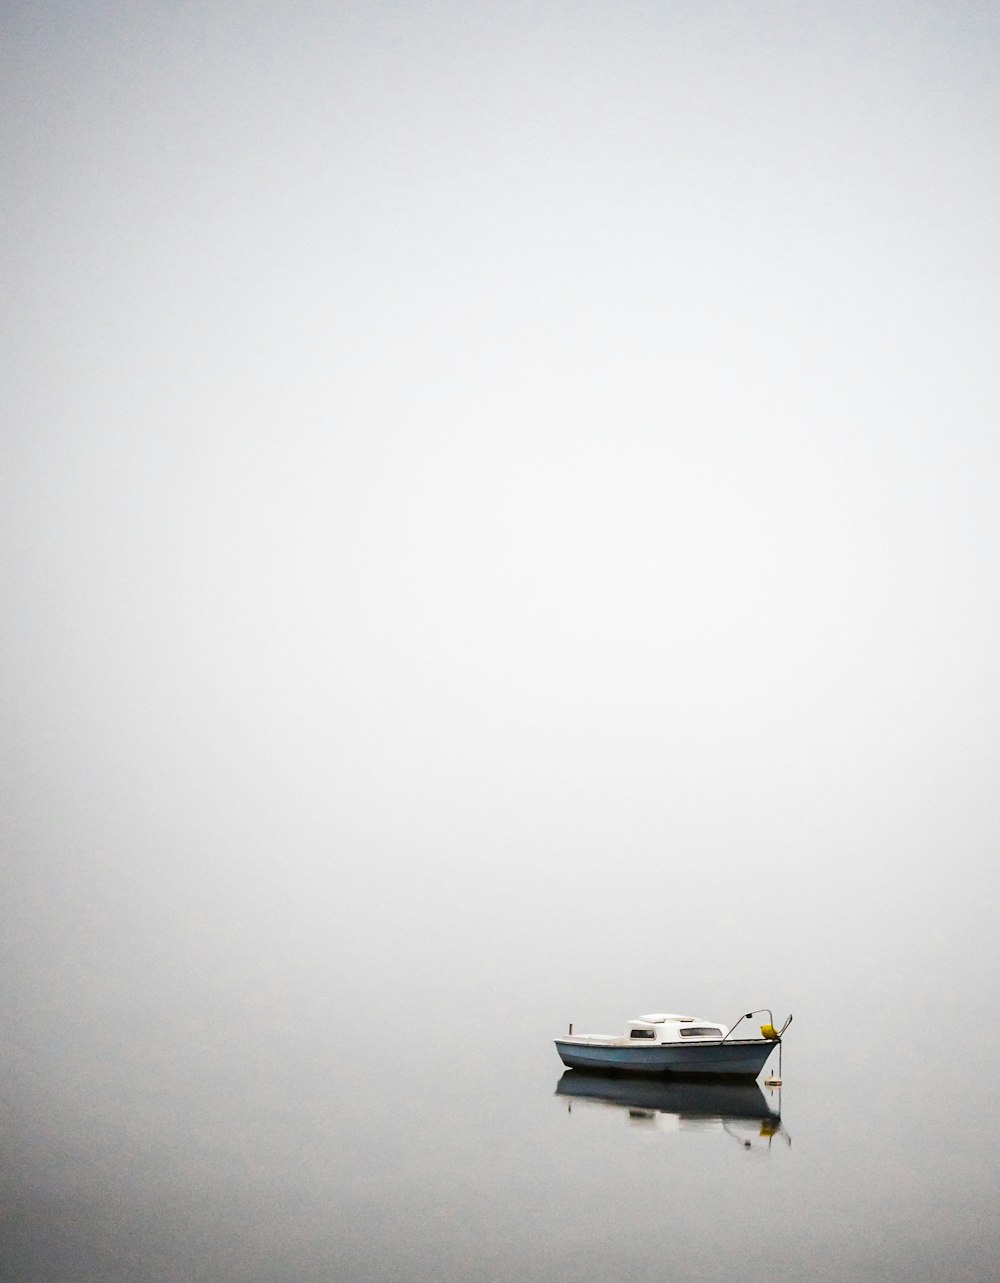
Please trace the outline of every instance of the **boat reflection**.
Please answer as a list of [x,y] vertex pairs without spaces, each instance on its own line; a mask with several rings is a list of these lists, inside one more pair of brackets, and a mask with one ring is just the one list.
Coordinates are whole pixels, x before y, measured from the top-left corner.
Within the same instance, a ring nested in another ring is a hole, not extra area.
[[619,1109],[626,1115],[628,1123],[666,1132],[711,1131],[724,1133],[745,1149],[768,1149],[778,1135],[790,1146],[791,1139],[783,1128],[780,1115],[780,1092],[768,1099],[756,1082],[733,1082],[602,1075],[571,1069],[563,1073],[556,1086],[556,1095],[566,1098],[570,1110],[576,1101]]

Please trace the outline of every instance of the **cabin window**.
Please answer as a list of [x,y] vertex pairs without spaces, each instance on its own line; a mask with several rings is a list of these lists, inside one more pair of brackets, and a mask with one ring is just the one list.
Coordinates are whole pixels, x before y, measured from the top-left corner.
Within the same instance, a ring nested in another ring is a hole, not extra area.
[[632,1029],[629,1036],[633,1039],[646,1039],[651,1040],[655,1039],[655,1031],[651,1029]]
[[686,1027],[679,1030],[681,1037],[702,1037],[721,1038],[721,1031],[717,1029],[697,1026]]

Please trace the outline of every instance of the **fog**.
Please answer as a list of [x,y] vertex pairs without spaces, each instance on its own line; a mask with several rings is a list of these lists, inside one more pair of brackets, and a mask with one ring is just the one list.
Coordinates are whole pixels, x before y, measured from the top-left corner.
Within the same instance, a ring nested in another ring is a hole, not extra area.
[[995,6],[979,4],[552,3],[111,4],[7,5],[3,39],[3,561],[4,989],[9,1028],[27,1063],[57,1065],[71,1040],[160,1027],[192,1008],[214,1029],[319,1032],[391,1019],[406,1033],[480,1020],[528,1040],[660,1008],[728,1020],[762,1002],[814,1025],[852,1008],[980,1010],[998,996],[993,922],[999,885],[998,294],[1000,27]]

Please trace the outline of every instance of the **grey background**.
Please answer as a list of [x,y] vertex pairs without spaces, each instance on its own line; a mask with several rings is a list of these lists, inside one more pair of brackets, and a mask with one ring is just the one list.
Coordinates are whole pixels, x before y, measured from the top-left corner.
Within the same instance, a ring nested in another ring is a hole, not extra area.
[[456,1019],[534,1040],[660,1008],[727,1020],[759,1001],[832,1023],[874,1004],[912,1030],[942,1012],[974,1020],[997,1000],[998,676],[998,11],[994,4],[627,3],[7,5],[2,40],[3,215],[3,984],[10,1054],[23,1074],[57,1074],[70,1046],[110,1049],[190,1029],[310,1045],[328,1029],[425,1037],[434,1063],[462,1064]]

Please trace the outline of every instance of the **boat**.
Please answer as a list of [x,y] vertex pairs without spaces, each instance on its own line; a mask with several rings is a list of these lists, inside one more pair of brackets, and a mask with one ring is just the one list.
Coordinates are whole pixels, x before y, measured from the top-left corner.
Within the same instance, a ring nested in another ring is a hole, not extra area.
[[[733,1028],[703,1018],[667,1013],[649,1014],[628,1022],[622,1034],[573,1035],[571,1024],[568,1035],[554,1040],[560,1059],[567,1068],[635,1074],[757,1078],[775,1048],[781,1045],[782,1036],[792,1021],[790,1014],[780,1029],[776,1029],[770,1009],[758,1009],[740,1016]],[[733,1037],[740,1024],[762,1014],[769,1018],[760,1027],[760,1037]]]

